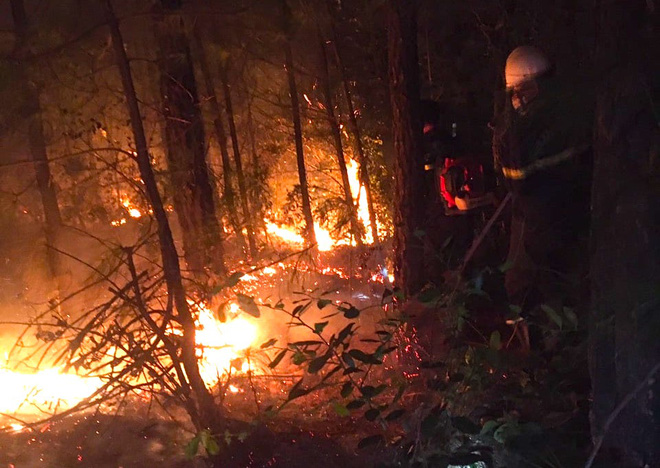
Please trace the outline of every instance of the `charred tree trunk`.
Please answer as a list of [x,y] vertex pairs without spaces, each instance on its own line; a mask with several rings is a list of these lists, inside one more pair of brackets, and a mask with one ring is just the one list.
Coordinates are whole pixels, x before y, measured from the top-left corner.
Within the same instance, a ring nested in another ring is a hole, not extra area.
[[337,160],[341,176],[344,199],[347,207],[351,232],[356,241],[357,245],[363,245],[362,232],[358,218],[356,208],[351,191],[350,183],[343,148],[339,123],[335,114],[331,88],[326,47],[319,30],[319,44],[321,52],[321,86],[326,108],[326,115],[330,126],[336,152]]
[[155,32],[159,57],[161,91],[165,121],[165,141],[174,206],[181,226],[185,257],[189,267],[199,273],[208,265],[221,273],[225,271],[219,223],[217,219],[213,188],[210,179],[207,164],[204,131],[188,39],[180,12],[181,1],[162,0],[155,16]]
[[222,113],[217,97],[213,80],[205,50],[198,27],[194,27],[193,34],[195,43],[195,47],[198,57],[198,61],[208,97],[214,117],[213,124],[220,149],[223,168],[223,179],[224,185],[223,192],[223,196],[228,214],[229,220],[236,234],[239,245],[244,255],[247,254],[245,239],[242,230],[241,224],[238,219],[235,196],[232,179],[232,171]]
[[316,239],[308,185],[303,147],[303,142],[299,102],[296,83],[292,48],[291,29],[291,14],[286,0],[282,0],[283,18],[283,29],[286,36],[284,43],[285,55],[285,66],[287,75],[292,108],[292,118],[293,122],[298,171],[301,193],[303,214],[305,221],[305,227],[304,238],[307,246],[312,247],[316,245]]
[[[370,228],[374,243],[378,241],[378,235],[377,218],[375,213],[368,167],[369,161],[364,151],[361,136],[361,131],[358,123],[349,82],[348,81],[343,61],[339,51],[338,38],[334,23],[334,19],[331,18],[332,44],[333,52],[342,83],[348,109],[349,121],[350,127],[353,134],[354,143],[359,165],[359,181],[365,191],[369,216]],[[331,6],[328,5],[331,12]]]
[[[592,200],[592,226],[590,360],[593,393],[592,418],[592,436],[597,444],[603,440],[608,462],[619,458],[621,466],[660,466],[660,376],[657,371],[660,360],[660,289],[660,207],[660,167],[657,162],[660,145],[657,106],[660,101],[660,68],[657,61],[648,60],[646,53],[657,45],[658,36],[649,23],[653,15],[645,10],[646,2],[617,1],[601,5],[600,29],[603,35],[598,42],[599,72],[609,70],[608,77],[599,93],[596,115],[594,173]],[[616,421],[608,426],[608,420],[619,411]],[[649,375],[654,368],[657,374]]]
[[[56,193],[51,174],[49,165],[39,92],[32,84],[25,69],[21,66],[19,79],[23,88],[25,100],[25,114],[28,125],[28,143],[36,178],[37,186],[43,206],[45,224],[44,228],[47,247],[46,252],[49,272],[55,283],[59,293],[61,293],[61,276],[63,272],[60,259],[55,249],[49,247],[58,247],[62,224],[61,216]],[[27,43],[28,35],[28,21],[23,0],[11,0],[11,8],[17,39],[15,54],[16,60],[20,61]]]
[[196,354],[196,334],[194,320],[187,301],[181,275],[179,261],[170,226],[157,185],[151,165],[142,120],[129,63],[127,58],[119,25],[113,10],[111,0],[102,0],[111,34],[112,43],[121,77],[137,151],[137,162],[147,195],[156,220],[164,273],[168,291],[172,297],[177,312],[175,319],[181,324],[183,331],[180,358],[183,364],[188,382],[181,382],[183,395],[192,399],[193,405],[188,407],[191,418],[198,428],[209,428],[214,433],[221,433],[224,426],[224,418],[207,388],[200,374]]
[[230,86],[227,73],[226,64],[220,63],[220,77],[224,92],[225,105],[231,138],[235,166],[238,183],[240,200],[247,233],[250,251],[252,258],[256,257],[258,253],[255,237],[254,222],[250,208],[249,203],[241,156],[239,146],[235,122]]
[[422,132],[419,114],[419,75],[416,19],[418,3],[414,0],[403,1],[397,0],[390,0],[388,15],[388,46],[389,80],[393,118],[393,136],[396,155],[395,162],[395,210],[394,219],[395,241],[395,276],[397,285],[409,296],[418,292],[425,285],[425,277],[423,265],[423,244],[416,231],[423,228],[423,215],[425,211],[423,184],[423,168],[419,161],[422,150]]

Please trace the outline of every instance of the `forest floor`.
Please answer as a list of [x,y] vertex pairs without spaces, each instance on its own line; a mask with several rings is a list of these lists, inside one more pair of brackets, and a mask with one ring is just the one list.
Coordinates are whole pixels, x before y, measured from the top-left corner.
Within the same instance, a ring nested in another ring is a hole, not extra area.
[[[229,417],[248,422],[253,433],[216,435],[236,442],[247,455],[246,467],[451,467],[528,467],[567,468],[583,466],[589,451],[588,398],[589,391],[583,333],[566,315],[544,317],[535,323],[542,345],[540,351],[522,352],[512,326],[501,323],[501,307],[488,287],[492,279],[464,280],[453,304],[438,305],[447,292],[443,287],[427,289],[417,300],[400,308],[409,321],[401,335],[392,339],[397,350],[372,373],[372,380],[386,387],[381,397],[396,402],[374,418],[363,408],[350,408],[350,398],[341,395],[342,380],[290,402],[277,413],[268,409],[282,403],[294,382],[305,372],[293,365],[251,377],[237,376],[232,382],[238,390],[222,398]],[[142,398],[25,429],[0,431],[0,467],[22,468],[43,467],[127,468],[153,466],[176,468],[205,466],[203,448],[196,457],[185,454],[194,435],[184,411],[174,406],[160,407]],[[274,302],[287,295],[287,304],[294,304],[291,294],[296,290],[328,291],[333,301],[369,310],[358,319],[362,341],[368,341],[383,313],[380,305],[388,290],[387,272],[379,248],[360,254],[348,248],[326,255],[319,271],[310,272],[298,261],[279,262],[278,273],[271,276],[266,287],[262,276],[247,282],[245,292],[259,295],[261,300]],[[283,320],[268,313],[260,319],[269,323],[264,338],[275,337],[284,341],[294,339],[282,327]],[[309,322],[320,320],[320,311],[313,311]],[[405,391],[397,396],[401,383],[405,381]],[[329,327],[341,328],[341,318]]]

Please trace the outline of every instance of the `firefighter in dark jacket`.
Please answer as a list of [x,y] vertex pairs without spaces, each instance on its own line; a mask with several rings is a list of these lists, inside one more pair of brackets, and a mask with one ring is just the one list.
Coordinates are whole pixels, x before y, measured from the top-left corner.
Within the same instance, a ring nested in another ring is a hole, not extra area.
[[[573,308],[580,305],[587,265],[591,174],[591,149],[590,145],[592,121],[591,102],[588,93],[579,93],[574,83],[565,90],[555,75],[551,62],[538,48],[523,46],[515,49],[507,59],[505,73],[508,100],[507,107],[495,130],[493,145],[496,167],[507,190],[512,193],[512,218],[505,284],[510,303],[519,306],[524,316],[544,304],[560,311],[565,307]],[[529,346],[529,336],[525,332],[525,344]]]

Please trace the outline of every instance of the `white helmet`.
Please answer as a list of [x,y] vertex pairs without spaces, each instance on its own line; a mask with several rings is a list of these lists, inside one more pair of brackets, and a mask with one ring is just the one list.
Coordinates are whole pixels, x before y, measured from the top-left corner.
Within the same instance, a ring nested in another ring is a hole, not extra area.
[[532,46],[520,46],[513,50],[509,55],[506,61],[505,70],[505,79],[507,88],[513,88],[546,72],[551,68],[551,63],[545,54],[537,48]]

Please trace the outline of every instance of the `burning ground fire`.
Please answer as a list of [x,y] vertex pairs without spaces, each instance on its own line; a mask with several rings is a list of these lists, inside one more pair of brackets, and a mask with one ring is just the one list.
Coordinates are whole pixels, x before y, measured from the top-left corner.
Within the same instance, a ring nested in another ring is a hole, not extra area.
[[[0,367],[0,415],[12,415],[29,420],[61,412],[72,407],[95,392],[103,383],[98,377],[84,377],[55,367],[36,371],[20,370],[21,362],[10,362],[7,358],[5,364]],[[260,330],[255,319],[241,313],[236,303],[228,304],[224,313],[225,319],[220,322],[208,305],[190,302],[197,318],[197,331],[196,335],[201,375],[209,387],[216,385],[230,375],[263,372],[254,361],[250,360],[250,350],[261,342]],[[245,293],[258,295],[265,286],[285,277],[291,266],[284,263],[278,263],[242,277],[241,286]],[[358,182],[358,163],[349,159],[348,170],[359,219],[364,226],[366,245],[375,243],[371,233],[365,192]],[[268,233],[297,248],[303,248],[304,240],[295,227],[279,225],[268,220],[266,224]],[[314,223],[319,252],[328,252],[338,246],[352,244],[349,238],[336,238],[327,230]],[[124,217],[112,222],[112,226],[120,226],[127,223],[128,218],[140,218],[145,214],[126,196],[122,196],[119,201],[125,213]],[[352,273],[326,265],[317,272],[345,280],[350,278]],[[380,264],[376,273],[364,278],[373,283],[384,283],[391,279]],[[242,389],[230,384],[227,388],[230,393],[238,393]],[[15,423],[9,426],[14,430],[23,430],[23,425]],[[295,265],[299,271],[308,271],[306,265]],[[181,334],[176,330],[170,330],[174,334]]]
[[[366,191],[360,182],[358,173],[359,169],[359,164],[350,158],[347,163],[347,168],[351,192],[353,196],[353,202],[356,204],[358,220],[363,224],[365,234],[364,243],[370,245],[374,243],[368,209]],[[277,237],[282,241],[298,248],[304,247],[304,238],[300,235],[295,227],[279,225],[269,220],[266,220],[266,226],[268,233]],[[315,222],[314,227],[319,252],[327,252],[338,246],[345,245],[356,245],[355,241],[347,238],[336,238],[331,235],[331,232],[321,227],[319,223]],[[382,229],[384,226],[378,226]]]
[[[70,408],[91,395],[102,385],[101,379],[94,377],[83,377],[71,372],[64,372],[60,366],[33,372],[24,372],[16,369],[16,365],[11,366],[6,352],[5,363],[0,369],[0,381],[2,385],[0,392],[0,413],[8,415],[19,415],[28,419],[54,414]],[[197,314],[197,332],[196,336],[199,352],[201,374],[208,386],[213,386],[231,371],[244,373],[251,369],[249,362],[245,357],[245,352],[256,343],[258,332],[256,324],[239,313],[238,305],[230,304],[228,321],[222,323],[217,320],[210,309],[202,305],[193,305]],[[21,430],[24,426],[15,423],[10,426],[13,430]],[[230,392],[238,392],[238,388],[230,386]]]

